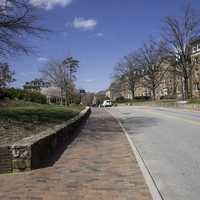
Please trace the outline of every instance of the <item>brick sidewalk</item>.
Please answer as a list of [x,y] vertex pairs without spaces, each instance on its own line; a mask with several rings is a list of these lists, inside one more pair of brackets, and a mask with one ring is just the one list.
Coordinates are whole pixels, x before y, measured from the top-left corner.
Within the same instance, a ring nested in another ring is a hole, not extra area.
[[8,175],[0,175],[0,200],[151,200],[151,197],[135,158],[131,152],[127,139],[123,134],[117,122],[106,112],[101,109],[94,109],[87,123],[76,140],[72,143],[53,166],[22,174]]

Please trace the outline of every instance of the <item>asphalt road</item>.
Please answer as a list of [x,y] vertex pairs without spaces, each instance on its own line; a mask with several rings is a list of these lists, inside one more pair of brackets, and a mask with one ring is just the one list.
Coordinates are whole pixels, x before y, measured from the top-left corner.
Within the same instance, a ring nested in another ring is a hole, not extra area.
[[195,200],[200,199],[200,113],[172,109],[149,107],[123,107],[110,108],[111,113],[121,121],[136,146],[151,174],[160,192],[165,200]]

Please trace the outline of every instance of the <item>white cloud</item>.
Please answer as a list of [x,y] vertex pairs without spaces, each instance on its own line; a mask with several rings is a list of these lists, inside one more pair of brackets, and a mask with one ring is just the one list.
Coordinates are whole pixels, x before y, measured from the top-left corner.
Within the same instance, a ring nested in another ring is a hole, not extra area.
[[97,21],[93,19],[85,19],[81,17],[76,17],[73,22],[73,27],[79,29],[87,30],[91,30],[95,28],[97,24]]
[[6,0],[0,0],[0,6],[5,6],[6,4]]
[[63,7],[68,5],[73,1],[71,0],[30,0],[30,2],[33,6],[38,7],[45,8],[43,9],[49,10],[53,8],[54,6],[58,5]]
[[42,62],[47,62],[48,60],[48,58],[42,57],[38,57],[37,60],[39,62],[44,63]]
[[105,35],[102,33],[97,33],[96,36],[99,37],[103,37]]

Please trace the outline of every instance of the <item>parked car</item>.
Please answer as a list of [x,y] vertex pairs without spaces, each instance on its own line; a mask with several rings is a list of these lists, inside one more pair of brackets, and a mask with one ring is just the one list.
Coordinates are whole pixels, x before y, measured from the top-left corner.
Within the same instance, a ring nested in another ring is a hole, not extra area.
[[103,104],[101,105],[104,107],[112,107],[112,102],[109,100],[104,100]]

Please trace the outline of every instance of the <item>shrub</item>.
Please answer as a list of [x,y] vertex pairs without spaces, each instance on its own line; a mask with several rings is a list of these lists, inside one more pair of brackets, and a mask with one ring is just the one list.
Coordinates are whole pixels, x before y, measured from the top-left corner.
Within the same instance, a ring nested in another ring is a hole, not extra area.
[[0,99],[8,98],[11,99],[17,99],[22,100],[29,101],[37,103],[45,104],[47,103],[46,98],[46,97],[38,92],[33,92],[25,90],[12,88],[1,88],[0,91]]
[[200,99],[194,99],[196,98],[188,100],[188,103],[191,104],[200,104]]
[[133,102],[134,100],[139,101],[146,101],[151,100],[151,97],[149,96],[136,96],[135,98],[134,96]]
[[176,99],[176,96],[174,95],[168,95],[164,96],[162,96],[160,97],[161,101],[163,99]]
[[116,99],[116,103],[127,103],[131,101],[130,99],[127,99],[122,96],[117,98]]
[[80,95],[74,95],[73,98],[73,102],[78,105],[81,103],[81,99]]
[[24,90],[17,89],[11,88],[7,89],[9,88],[1,88],[0,91],[0,99],[8,98],[11,99],[23,99],[24,97]]
[[7,94],[2,90],[4,89],[0,88],[0,99],[3,99],[7,97]]
[[28,101],[34,102],[37,103],[45,104],[47,103],[46,101],[46,97],[43,95],[37,92],[32,92],[26,91],[24,92],[24,96],[23,100]]

